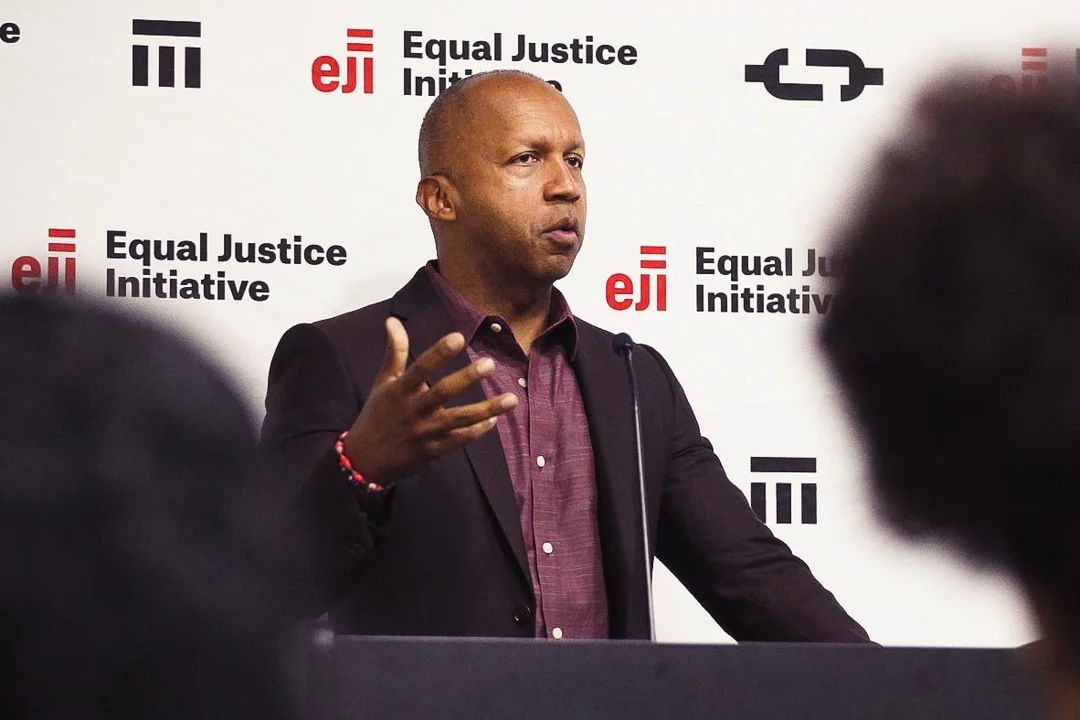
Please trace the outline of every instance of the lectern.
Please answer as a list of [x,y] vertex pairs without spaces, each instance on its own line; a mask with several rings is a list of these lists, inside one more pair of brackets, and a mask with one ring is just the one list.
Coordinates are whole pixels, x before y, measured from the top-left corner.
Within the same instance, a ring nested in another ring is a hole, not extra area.
[[918,648],[764,643],[733,646],[656,644],[632,641],[548,641],[379,638],[337,636],[324,628],[308,633],[299,675],[306,717],[345,720],[411,718],[509,718],[517,720],[564,718],[709,718],[719,720],[845,720],[857,717],[878,720],[1036,720],[1049,717],[1036,686],[1011,650]]

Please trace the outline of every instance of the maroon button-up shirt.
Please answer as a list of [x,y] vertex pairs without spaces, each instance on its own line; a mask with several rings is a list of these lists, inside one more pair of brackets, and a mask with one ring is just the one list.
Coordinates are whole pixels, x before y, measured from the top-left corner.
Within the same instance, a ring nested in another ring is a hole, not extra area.
[[455,328],[464,335],[469,358],[491,357],[497,365],[493,374],[481,382],[488,398],[510,391],[518,396],[519,404],[500,418],[497,428],[517,501],[535,600],[536,637],[608,638],[609,621],[597,520],[597,502],[593,452],[586,413],[577,380],[570,363],[576,353],[577,329],[565,299],[556,289],[553,294],[549,326],[534,342],[528,355],[521,350],[507,322],[496,316],[485,316],[447,283],[431,262],[425,269]]

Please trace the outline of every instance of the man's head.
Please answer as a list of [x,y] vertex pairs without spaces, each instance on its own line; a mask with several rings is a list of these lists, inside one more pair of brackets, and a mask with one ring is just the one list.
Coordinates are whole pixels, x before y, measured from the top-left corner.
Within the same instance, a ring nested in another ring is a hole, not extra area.
[[908,133],[885,151],[837,245],[844,267],[835,302],[822,327],[821,340],[867,439],[875,489],[888,516],[903,530],[945,536],[976,557],[1008,568],[1019,578],[1063,645],[1076,669],[1080,666],[1080,452],[1080,109],[1075,88],[1052,85],[1035,94],[992,95],[984,80],[969,79],[935,86],[923,95]]
[[254,434],[250,414],[221,375],[184,343],[151,326],[96,309],[33,298],[0,298],[0,599],[0,655],[5,718],[72,717],[285,717],[287,707],[275,651],[282,622],[272,557],[282,550],[269,542],[274,515],[264,491],[265,477],[256,473]]
[[424,119],[419,138],[420,181],[415,199],[430,219],[441,261],[480,274],[531,287],[548,285],[569,273],[584,236],[586,213],[585,185],[582,174],[585,148],[577,117],[561,93],[539,78],[516,71],[498,71],[470,76],[452,86],[435,100]]

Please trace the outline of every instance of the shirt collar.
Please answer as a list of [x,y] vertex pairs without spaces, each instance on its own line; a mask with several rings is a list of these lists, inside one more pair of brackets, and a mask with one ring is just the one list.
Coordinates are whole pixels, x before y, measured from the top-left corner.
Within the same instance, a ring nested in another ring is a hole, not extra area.
[[[447,311],[454,329],[462,333],[467,345],[471,344],[480,328],[487,322],[493,321],[505,323],[504,319],[494,316],[485,315],[448,283],[438,270],[438,260],[430,260],[425,267],[424,271],[441,303]],[[562,344],[571,362],[576,358],[578,339],[578,331],[575,319],[563,294],[557,289],[553,287],[548,327],[541,333],[540,337]]]

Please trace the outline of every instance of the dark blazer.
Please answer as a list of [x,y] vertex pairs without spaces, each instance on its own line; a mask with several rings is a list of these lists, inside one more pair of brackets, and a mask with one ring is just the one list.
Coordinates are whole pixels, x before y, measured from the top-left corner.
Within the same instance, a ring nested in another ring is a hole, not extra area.
[[[398,316],[408,332],[412,357],[455,329],[422,270],[391,299],[328,320],[293,327],[282,337],[271,363],[262,438],[263,455],[295,492],[304,539],[315,544],[304,581],[308,615],[328,611],[338,632],[393,635],[533,637],[533,594],[517,508],[498,433],[490,432],[471,445],[433,460],[415,475],[399,480],[385,496],[355,489],[341,475],[332,445],[340,433],[351,426],[369,393],[385,351],[385,318]],[[738,640],[817,641],[867,641],[866,633],[815,579],[807,567],[755,517],[742,492],[731,483],[699,427],[681,386],[660,354],[643,344],[634,355],[640,395],[650,537],[656,554],[728,633]],[[599,526],[612,638],[647,638],[649,634],[630,386],[624,360],[612,348],[613,334],[578,319],[579,343],[574,367],[588,416],[595,459]],[[478,384],[453,402],[465,404],[484,399]],[[462,352],[438,376],[465,366],[469,359]]]

